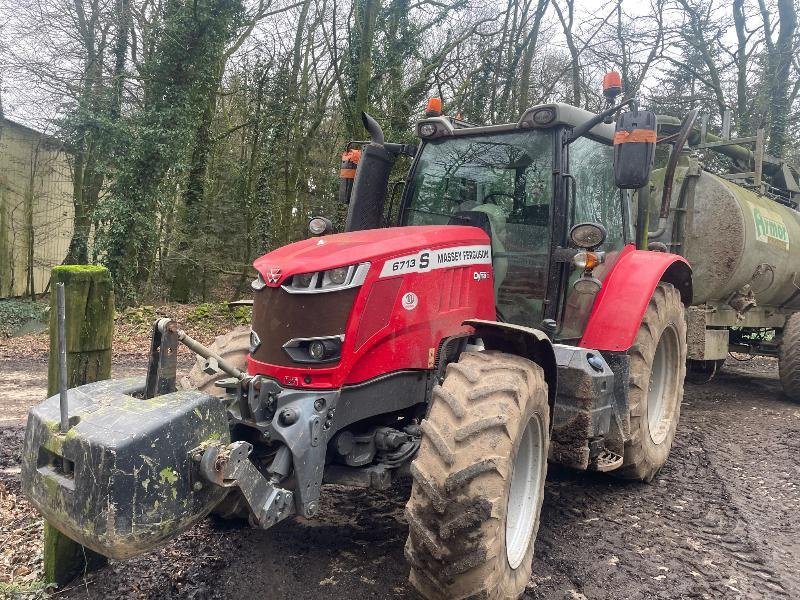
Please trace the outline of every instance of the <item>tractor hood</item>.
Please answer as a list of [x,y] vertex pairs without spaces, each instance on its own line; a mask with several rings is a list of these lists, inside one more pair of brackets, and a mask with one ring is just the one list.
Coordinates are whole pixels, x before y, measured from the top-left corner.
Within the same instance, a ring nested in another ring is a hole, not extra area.
[[357,231],[307,239],[281,247],[255,260],[254,266],[268,287],[278,287],[289,277],[296,274],[327,270],[365,262],[382,262],[390,258],[407,254],[423,249],[434,249],[466,244],[489,245],[489,239],[484,231],[476,227],[451,225],[443,226],[433,225],[429,226],[413,226]]

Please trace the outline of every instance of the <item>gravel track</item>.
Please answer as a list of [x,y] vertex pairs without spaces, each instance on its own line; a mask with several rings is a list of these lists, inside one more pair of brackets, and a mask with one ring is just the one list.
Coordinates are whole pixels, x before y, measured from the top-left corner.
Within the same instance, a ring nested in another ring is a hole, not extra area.
[[[687,385],[676,442],[667,465],[652,484],[623,483],[599,474],[588,474],[550,467],[531,580],[526,595],[527,599],[574,598],[800,598],[800,525],[796,516],[800,500],[800,406],[781,397],[775,360],[759,358],[744,363],[730,360],[714,381],[704,386]],[[334,599],[411,597],[403,551],[407,530],[402,511],[409,491],[407,483],[400,483],[386,493],[355,491],[332,486],[325,487],[319,519],[285,521],[267,532],[206,521],[164,547],[127,562],[115,562],[58,594],[67,598],[285,599],[325,596]],[[13,501],[19,522],[0,526],[38,531],[30,510],[19,496],[18,464],[25,410],[39,399],[46,365],[0,360],[0,494]],[[36,542],[31,543],[18,554],[35,563]],[[143,363],[128,364],[115,375],[143,372]]]

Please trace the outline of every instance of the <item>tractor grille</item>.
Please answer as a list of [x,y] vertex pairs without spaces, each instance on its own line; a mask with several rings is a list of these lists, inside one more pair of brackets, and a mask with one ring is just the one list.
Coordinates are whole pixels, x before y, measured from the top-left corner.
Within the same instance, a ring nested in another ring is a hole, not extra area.
[[291,339],[333,336],[344,334],[350,312],[359,289],[358,287],[335,292],[308,294],[289,294],[281,288],[265,288],[255,293],[253,312],[252,328],[260,338],[261,344],[253,355],[254,359],[265,363],[282,366],[301,366],[305,368],[317,368],[330,367],[331,363],[318,364],[306,363],[295,363],[283,349],[283,345]]

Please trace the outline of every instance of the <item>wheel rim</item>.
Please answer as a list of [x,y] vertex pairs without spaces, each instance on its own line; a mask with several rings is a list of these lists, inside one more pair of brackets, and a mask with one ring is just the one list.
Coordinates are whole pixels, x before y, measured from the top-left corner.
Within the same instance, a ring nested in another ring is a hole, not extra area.
[[544,453],[544,435],[541,417],[536,413],[528,422],[524,430],[520,446],[514,461],[507,507],[506,526],[506,547],[508,563],[512,569],[516,569],[524,558],[530,544],[537,513],[540,504],[542,469],[545,460]]
[[670,427],[674,390],[678,373],[678,364],[679,350],[677,333],[671,324],[664,330],[657,346],[653,359],[648,389],[647,402],[648,426],[651,438],[654,444],[661,444],[667,436]]

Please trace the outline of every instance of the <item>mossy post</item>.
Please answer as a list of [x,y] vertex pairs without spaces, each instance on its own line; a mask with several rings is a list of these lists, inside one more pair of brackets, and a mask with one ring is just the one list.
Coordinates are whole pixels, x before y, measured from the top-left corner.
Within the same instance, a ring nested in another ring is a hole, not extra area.
[[[58,337],[56,295],[56,283],[64,283],[65,301],[65,322],[67,361],[67,388],[110,378],[112,349],[114,303],[112,282],[109,271],[105,267],[85,265],[66,265],[53,268],[51,276],[50,345],[48,372],[48,397],[59,393],[58,364]],[[48,582],[64,585],[79,575],[104,565],[105,557],[85,548],[45,522],[44,531],[44,577]]]
[[66,316],[65,323],[67,351],[67,388],[110,378],[111,367],[114,305],[112,281],[109,271],[105,267],[89,265],[66,265],[53,268],[51,276],[50,336],[50,350],[48,370],[48,396],[58,393],[58,363],[57,316],[55,287],[57,283],[64,283]]

